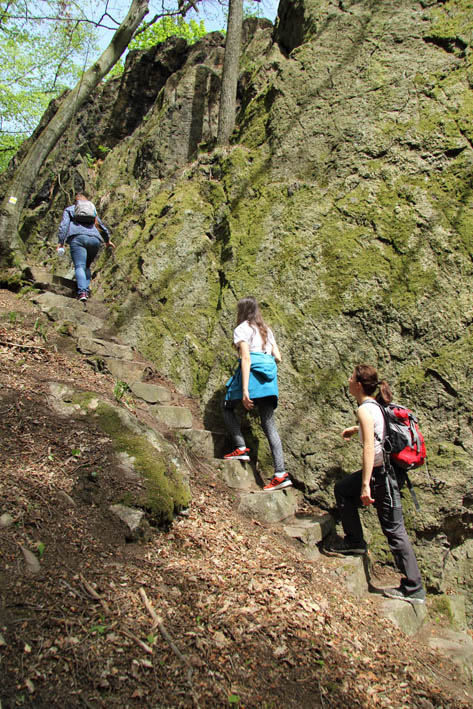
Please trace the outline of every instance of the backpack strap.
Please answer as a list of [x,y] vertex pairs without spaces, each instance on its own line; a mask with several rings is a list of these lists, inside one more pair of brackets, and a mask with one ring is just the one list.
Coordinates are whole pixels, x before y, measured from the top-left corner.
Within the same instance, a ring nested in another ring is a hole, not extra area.
[[410,493],[414,505],[416,510],[420,512],[420,505],[416,494],[410,479],[407,473],[407,471],[405,474],[406,484]]
[[383,452],[384,466],[385,472],[388,473],[393,470],[390,458],[391,448],[390,438],[391,430],[388,417],[384,407],[379,402],[374,399],[364,400],[360,406],[364,405],[366,403],[375,403],[381,411],[384,419],[384,435],[382,440],[374,433],[376,439],[381,444]]

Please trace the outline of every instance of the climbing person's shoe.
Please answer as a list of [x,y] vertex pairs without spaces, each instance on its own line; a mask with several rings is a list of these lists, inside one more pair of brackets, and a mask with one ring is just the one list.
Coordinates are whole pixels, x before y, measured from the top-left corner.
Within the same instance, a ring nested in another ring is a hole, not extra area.
[[88,296],[86,291],[81,291],[80,293],[79,291],[78,297],[79,301],[86,304]]
[[291,487],[293,484],[288,474],[284,473],[283,477],[274,476],[270,483],[264,486],[263,490],[267,492],[275,491],[289,487]]
[[351,543],[344,538],[336,537],[324,545],[323,550],[327,555],[338,556],[362,555],[367,552],[367,546],[365,542]]
[[248,461],[250,460],[249,453],[250,448],[237,448],[229,454],[224,455],[224,460],[237,460]]
[[395,588],[389,588],[382,590],[385,597],[398,600],[402,600],[418,605],[425,603],[426,597],[425,591],[422,588],[416,591],[410,593],[405,590],[402,586]]

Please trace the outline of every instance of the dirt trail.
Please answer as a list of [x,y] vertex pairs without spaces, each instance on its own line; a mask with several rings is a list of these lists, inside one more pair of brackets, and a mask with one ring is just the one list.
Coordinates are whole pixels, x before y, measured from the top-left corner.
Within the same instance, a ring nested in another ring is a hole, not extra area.
[[[336,578],[336,561],[326,558],[310,563],[276,529],[237,515],[234,494],[215,478],[211,467],[196,461],[191,476],[193,500],[189,515],[178,518],[170,531],[156,530],[147,544],[126,544],[120,525],[107,509],[118,493],[126,496],[126,482],[117,467],[110,440],[94,428],[93,419],[80,415],[66,419],[58,417],[48,405],[49,382],[60,381],[113,399],[114,380],[106,374],[95,372],[75,350],[70,338],[59,336],[28,300],[0,290],[0,516],[9,515],[13,523],[0,529],[0,707],[240,707],[472,707],[467,685],[452,664],[405,636],[378,614],[376,599],[351,597]],[[22,550],[33,551],[41,572],[31,575]]]

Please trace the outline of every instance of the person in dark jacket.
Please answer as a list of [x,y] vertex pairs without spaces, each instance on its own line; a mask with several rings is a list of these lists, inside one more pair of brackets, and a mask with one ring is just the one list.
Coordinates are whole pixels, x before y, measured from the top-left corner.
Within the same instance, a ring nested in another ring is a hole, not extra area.
[[249,450],[246,446],[234,408],[238,401],[242,402],[245,409],[250,410],[256,405],[259,413],[263,430],[268,440],[275,466],[275,474],[270,483],[264,487],[264,491],[272,491],[292,486],[292,482],[285,469],[281,440],[274,421],[274,410],[278,403],[277,365],[282,359],[272,331],[263,320],[259,306],[255,298],[250,296],[239,300],[237,307],[237,325],[233,334],[233,343],[240,355],[240,362],[234,374],[227,383],[227,389],[223,412],[225,425],[232,437],[236,448],[230,453],[224,456],[224,460],[249,460]]
[[[97,216],[93,205],[84,194],[80,193],[75,196],[74,204],[64,210],[58,233],[58,250],[69,245],[74,266],[77,285],[78,299],[85,304],[90,294],[90,284],[91,276],[90,267],[99,250],[100,246],[105,243],[107,247],[116,248],[110,240],[109,231]],[[81,202],[86,203],[94,215],[83,221],[76,216],[76,206]]]

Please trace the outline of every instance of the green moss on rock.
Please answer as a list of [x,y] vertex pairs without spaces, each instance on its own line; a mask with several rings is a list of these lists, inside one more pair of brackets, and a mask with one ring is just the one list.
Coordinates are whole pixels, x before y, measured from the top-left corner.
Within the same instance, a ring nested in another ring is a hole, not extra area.
[[181,509],[187,507],[190,501],[190,494],[188,486],[184,483],[176,462],[169,458],[164,451],[160,451],[148,441],[144,435],[133,431],[125,425],[116,409],[101,401],[96,410],[98,422],[102,430],[111,437],[114,448],[118,453],[125,453],[134,459],[134,467],[143,477],[146,487],[146,492],[140,501],[141,506],[148,510],[155,522],[160,525],[169,525],[172,521],[175,513]]

